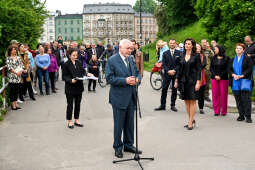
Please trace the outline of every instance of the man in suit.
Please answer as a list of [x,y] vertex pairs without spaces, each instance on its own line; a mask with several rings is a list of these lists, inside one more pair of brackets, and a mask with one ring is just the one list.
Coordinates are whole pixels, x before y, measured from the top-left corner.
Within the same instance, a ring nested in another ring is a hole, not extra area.
[[103,46],[101,41],[99,41],[96,48],[96,53],[97,59],[99,59],[105,50],[105,47]]
[[174,88],[174,84],[176,77],[176,72],[177,66],[180,56],[180,51],[176,49],[175,50],[176,44],[176,40],[174,39],[170,39],[169,43],[170,49],[164,52],[163,55],[162,64],[164,71],[162,88],[161,99],[161,104],[157,109],[156,107],[155,111],[165,110],[166,108],[166,101],[168,89],[171,82],[172,82],[172,86],[171,105],[171,110],[175,112],[179,111],[176,109],[175,104],[177,96],[177,90],[178,89]]
[[[106,70],[106,79],[107,83],[111,85],[110,89],[109,98],[109,103],[112,105],[114,122],[114,142],[113,147],[115,151],[115,156],[122,159],[123,155],[122,150],[124,145],[124,151],[134,153],[136,152],[136,148],[133,146],[134,142],[134,113],[136,101],[136,87],[135,89],[136,84],[140,82],[141,78],[137,70],[136,65],[130,56],[132,51],[132,44],[128,39],[123,39],[120,43],[119,49],[119,53],[114,55],[110,57],[107,63]],[[123,130],[123,142],[121,138],[122,134]],[[137,152],[141,155],[141,150]]]

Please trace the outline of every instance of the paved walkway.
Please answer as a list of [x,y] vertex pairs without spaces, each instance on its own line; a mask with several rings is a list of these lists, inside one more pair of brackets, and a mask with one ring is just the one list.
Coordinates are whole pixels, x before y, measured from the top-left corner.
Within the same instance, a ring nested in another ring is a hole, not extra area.
[[[27,99],[26,103],[21,105],[23,109],[18,111],[9,111],[4,121],[0,122],[0,170],[130,170],[140,170],[136,162],[128,162],[115,165],[111,163],[114,158],[114,153],[112,148],[113,138],[113,121],[111,107],[108,103],[108,99],[109,87],[105,88],[97,87],[97,94],[84,92],[81,109],[81,121],[85,124],[85,128],[76,128],[72,130],[68,129],[65,119],[66,99],[63,91],[64,87],[64,82],[58,82],[57,86],[61,90],[56,94],[48,96],[38,96],[36,102]],[[146,74],[140,89],[140,99],[143,117],[139,122],[139,126],[140,146],[143,151],[143,157],[151,156],[155,156],[155,161],[144,161],[143,163],[145,170],[253,170],[255,166],[254,156],[255,152],[254,141],[255,143],[255,124],[249,124],[236,121],[237,114],[229,114],[225,117],[214,117],[211,109],[205,107],[206,115],[197,114],[196,118],[199,127],[192,131],[188,131],[182,127],[187,122],[187,116],[185,110],[184,102],[180,100],[176,101],[179,112],[171,112],[169,106],[166,111],[158,112],[152,110],[159,105],[160,96],[160,92],[152,90],[149,83],[149,74]],[[123,158],[133,158],[132,154],[125,154]]]

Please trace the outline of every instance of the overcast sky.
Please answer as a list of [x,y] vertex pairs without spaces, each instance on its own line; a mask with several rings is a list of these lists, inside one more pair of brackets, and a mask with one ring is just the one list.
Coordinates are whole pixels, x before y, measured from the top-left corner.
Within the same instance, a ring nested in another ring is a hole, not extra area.
[[111,2],[120,3],[131,4],[132,6],[135,4],[136,0],[89,0],[91,1],[85,0],[46,0],[46,5],[48,10],[52,12],[56,12],[54,11],[59,10],[63,13],[61,14],[74,13],[82,13],[83,9],[83,5],[86,4],[97,3],[101,2],[102,3],[106,3],[108,2],[113,3]]

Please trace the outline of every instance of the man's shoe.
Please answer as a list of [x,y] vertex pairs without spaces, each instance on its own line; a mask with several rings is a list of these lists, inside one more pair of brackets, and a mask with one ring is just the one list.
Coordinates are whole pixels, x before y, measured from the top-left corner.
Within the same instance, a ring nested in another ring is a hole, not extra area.
[[200,114],[204,114],[204,110],[202,109],[200,109]]
[[243,116],[239,116],[237,119],[237,121],[244,121],[245,119],[245,117]]
[[[126,148],[124,146],[124,152],[136,153],[136,147]],[[142,154],[142,151],[140,150],[138,150],[138,154]]]
[[211,99],[208,97],[207,96],[204,100],[208,102],[211,102]]
[[176,107],[175,106],[171,106],[171,110],[175,112],[177,112],[178,111]]
[[118,158],[123,158],[123,155],[122,150],[115,150],[115,156]]
[[153,109],[156,111],[165,110],[167,109],[163,106],[158,106],[160,107]]
[[246,122],[248,123],[252,123],[252,119],[250,118],[246,118]]
[[22,103],[24,102],[18,99],[17,101],[18,103]]
[[36,100],[35,97],[31,97],[31,100],[35,101]]

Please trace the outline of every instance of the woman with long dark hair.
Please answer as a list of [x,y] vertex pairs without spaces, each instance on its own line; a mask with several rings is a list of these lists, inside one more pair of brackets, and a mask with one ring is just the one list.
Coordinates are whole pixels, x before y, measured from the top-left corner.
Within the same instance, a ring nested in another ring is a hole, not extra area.
[[214,48],[215,54],[216,55],[212,58],[210,67],[211,77],[211,78],[212,100],[213,104],[214,115],[216,116],[223,115],[221,116],[226,116],[227,112],[228,94],[228,73],[229,59],[230,58],[225,55],[225,50],[222,46],[216,45]]
[[191,131],[196,123],[194,118],[196,110],[196,102],[198,94],[197,94],[200,88],[201,70],[201,64],[200,55],[196,53],[196,42],[191,38],[187,38],[184,42],[184,52],[180,59],[180,63],[178,67],[175,83],[175,88],[178,88],[180,92],[180,98],[185,101],[186,109],[189,117],[188,124],[184,126],[186,128]]

